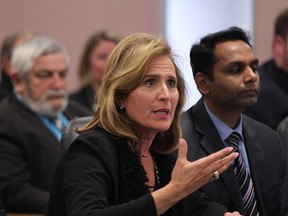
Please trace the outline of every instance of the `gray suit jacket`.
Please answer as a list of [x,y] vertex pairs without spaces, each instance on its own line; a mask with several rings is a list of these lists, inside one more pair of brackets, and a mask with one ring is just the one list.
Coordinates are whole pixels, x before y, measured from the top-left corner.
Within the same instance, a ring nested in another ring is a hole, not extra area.
[[[255,188],[259,211],[261,216],[265,215],[272,216],[283,216],[288,204],[287,195],[288,193],[286,175],[287,170],[286,163],[286,156],[284,153],[282,144],[276,132],[263,124],[243,115],[243,134],[248,157],[251,175]],[[204,105],[203,99],[200,99],[195,105],[181,115],[181,125],[183,134],[183,138],[188,142],[188,160],[193,161],[224,148],[224,145],[216,128],[209,116]],[[232,166],[221,175],[219,180],[209,183],[200,189],[209,197],[227,207],[229,211],[238,211],[243,214],[244,212],[244,207],[241,200],[241,194]]]

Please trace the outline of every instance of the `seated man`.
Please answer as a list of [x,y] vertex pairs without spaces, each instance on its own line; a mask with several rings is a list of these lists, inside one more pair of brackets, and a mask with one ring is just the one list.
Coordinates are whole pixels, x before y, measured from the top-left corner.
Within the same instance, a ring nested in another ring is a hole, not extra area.
[[2,201],[7,212],[40,212],[44,213],[48,204],[49,193],[57,164],[60,157],[60,148],[61,128],[65,126],[72,117],[79,116],[93,115],[89,110],[74,102],[68,102],[67,83],[67,77],[69,66],[68,56],[64,47],[60,44],[52,39],[39,35],[33,37],[15,48],[12,55],[11,65],[15,71],[12,77],[15,95],[2,101],[0,105],[0,190]]
[[254,105],[257,101],[259,86],[259,75],[257,70],[259,61],[255,55],[248,34],[235,26],[225,30],[210,34],[202,38],[199,43],[193,45],[190,52],[190,57],[194,80],[203,97],[193,106],[183,113],[181,120],[182,133],[188,144],[188,151],[187,158],[192,161],[209,155],[227,146],[232,146],[240,155],[224,173],[219,177],[216,171],[215,178],[219,179],[205,185],[200,189],[204,194],[227,207],[229,211],[237,211],[244,215],[253,215],[282,216],[287,215],[288,204],[287,197],[287,182],[285,178],[287,174],[286,159],[287,155],[277,133],[265,125],[242,114],[243,110],[249,106]]

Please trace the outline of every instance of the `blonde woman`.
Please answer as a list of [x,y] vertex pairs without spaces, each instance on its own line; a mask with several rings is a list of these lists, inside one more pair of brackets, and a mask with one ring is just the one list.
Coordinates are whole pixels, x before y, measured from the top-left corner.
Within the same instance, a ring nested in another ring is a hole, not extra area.
[[[197,189],[208,182],[217,179],[221,173],[225,171],[239,154],[231,152],[232,148],[228,147],[212,155],[194,162],[186,161],[187,146],[185,141],[181,138],[179,119],[184,104],[185,92],[184,81],[179,70],[174,61],[174,57],[169,46],[164,39],[143,33],[137,33],[126,38],[114,49],[108,61],[104,77],[98,93],[98,99],[99,107],[95,116],[85,127],[77,131],[81,133],[72,144],[59,165],[50,199],[48,216],[78,215],[117,216],[121,215],[130,216],[175,215],[179,216],[190,215],[224,215],[226,208],[210,200],[199,193]],[[172,153],[179,147],[178,159],[174,158]],[[240,215],[235,212],[226,215]]]

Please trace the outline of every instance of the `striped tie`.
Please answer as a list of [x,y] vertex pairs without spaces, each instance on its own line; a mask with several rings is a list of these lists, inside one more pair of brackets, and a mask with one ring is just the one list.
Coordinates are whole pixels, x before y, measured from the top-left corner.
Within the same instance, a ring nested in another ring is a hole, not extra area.
[[[235,159],[235,161],[233,165],[234,167],[234,172],[237,180],[239,184],[240,189],[245,210],[247,216],[258,216],[259,214],[256,203],[255,193],[252,180],[250,176],[248,171],[245,166],[241,156],[239,154],[239,157]],[[239,152],[239,144],[240,136],[237,132],[233,132],[226,140],[227,143],[231,146],[236,149],[237,152]]]

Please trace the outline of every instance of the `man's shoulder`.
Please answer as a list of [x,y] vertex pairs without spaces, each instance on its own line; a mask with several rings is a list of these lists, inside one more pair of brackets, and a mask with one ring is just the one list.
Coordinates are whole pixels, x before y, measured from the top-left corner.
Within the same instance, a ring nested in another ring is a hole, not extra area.
[[28,112],[28,110],[18,102],[16,100],[14,97],[10,96],[11,97],[7,97],[0,101],[0,116],[10,118],[16,118],[16,115],[20,113],[18,112]]
[[71,100],[69,100],[68,105],[64,112],[69,119],[71,119],[75,117],[91,116],[95,114],[89,109],[85,107],[81,104],[75,101]]
[[200,98],[195,104],[190,107],[185,111],[182,112],[181,117],[181,122],[194,121],[192,122],[197,121],[199,114],[202,118],[203,116],[205,117],[206,113],[207,113],[205,108],[203,98]]
[[194,106],[191,106],[191,107],[181,113],[181,119],[185,119],[187,117],[191,115],[192,111]]
[[184,128],[191,127],[192,120],[193,110],[194,106],[191,107],[185,111],[182,112],[180,118],[180,122],[182,127],[182,131]]
[[269,59],[259,65],[258,70],[260,74],[265,73],[266,73],[266,72],[270,66],[275,64],[273,59]]
[[112,152],[116,150],[115,145],[121,145],[119,144],[123,142],[123,139],[114,136],[100,126],[98,126],[93,129],[90,129],[86,131],[79,134],[71,144],[71,146],[75,146],[72,148],[83,149],[87,149],[87,148],[94,152]]
[[276,135],[277,133],[277,132],[267,125],[248,116],[244,114],[242,115],[243,117],[243,121],[244,127],[246,127],[248,126],[252,128],[257,131],[261,131],[261,134],[272,134]]

